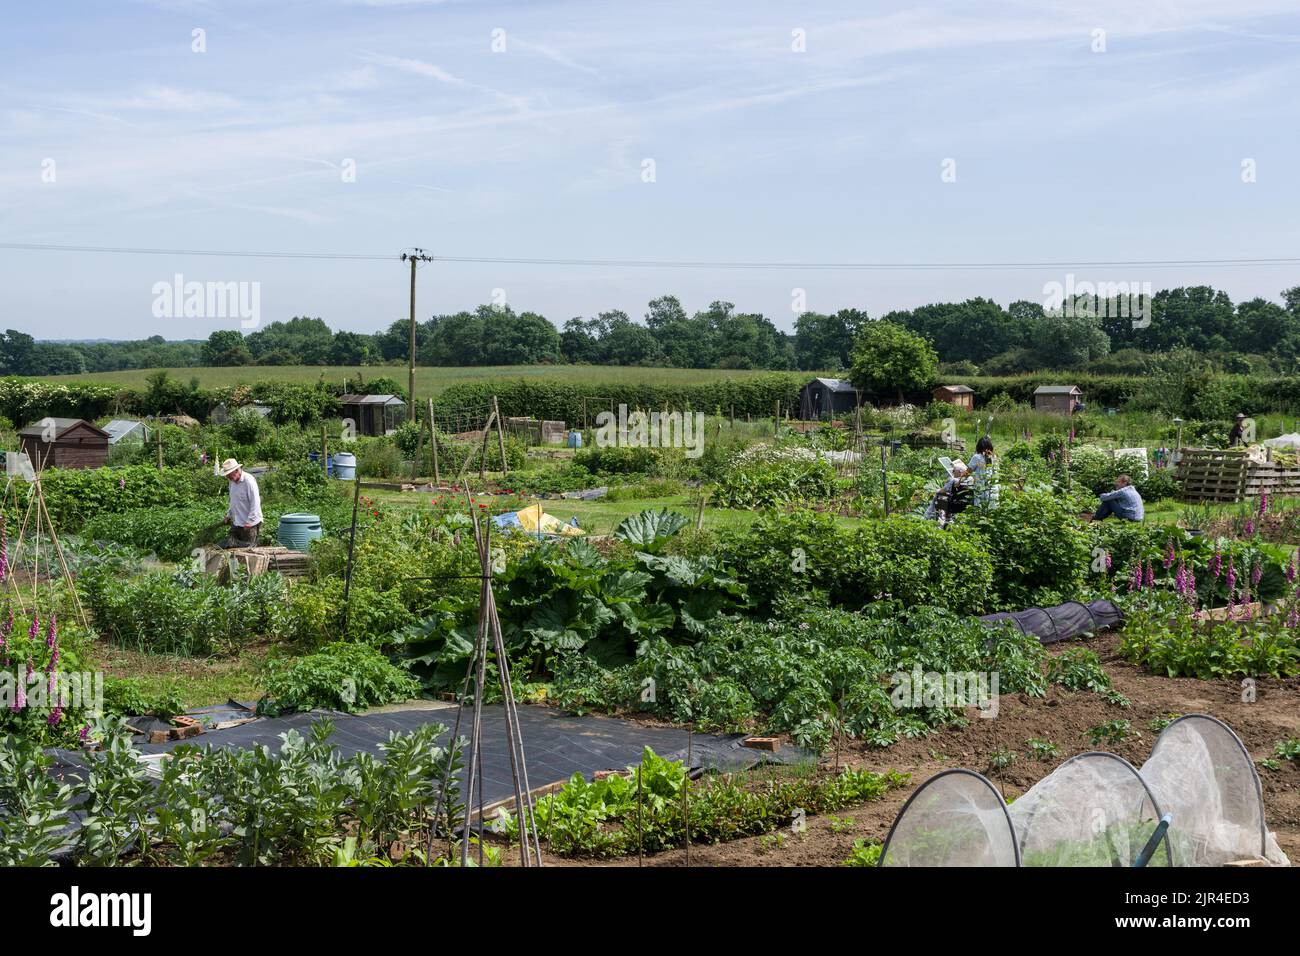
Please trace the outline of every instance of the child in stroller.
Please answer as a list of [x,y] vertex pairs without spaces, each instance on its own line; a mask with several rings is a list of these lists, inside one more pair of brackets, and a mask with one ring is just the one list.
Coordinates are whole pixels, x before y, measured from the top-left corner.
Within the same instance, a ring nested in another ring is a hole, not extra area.
[[924,517],[928,520],[937,520],[941,527],[946,525],[954,515],[959,513],[971,505],[974,499],[974,479],[968,467],[960,461],[955,461],[952,466],[949,480],[945,482],[925,511]]

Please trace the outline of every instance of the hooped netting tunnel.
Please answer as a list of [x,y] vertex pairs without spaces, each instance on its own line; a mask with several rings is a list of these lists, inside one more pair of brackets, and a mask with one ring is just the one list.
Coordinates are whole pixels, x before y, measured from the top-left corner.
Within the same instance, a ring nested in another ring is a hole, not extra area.
[[[924,782],[901,809],[882,849],[879,866],[1030,866],[1051,867],[1214,866],[1245,862],[1290,865],[1265,824],[1261,783],[1246,747],[1228,726],[1212,716],[1196,714],[1175,719],[1161,732],[1147,761],[1139,770],[1114,753],[1090,752],[1073,756],[1009,805],[994,785],[979,773],[963,769],[946,770]],[[1158,823],[1166,816],[1172,820],[1163,839],[1151,848]]]
[[979,619],[990,627],[1005,622],[1013,623],[1022,633],[1035,635],[1044,644],[1055,643],[1088,633],[1094,633],[1121,625],[1124,619],[1123,611],[1112,601],[1105,598],[1087,602],[1070,601],[1048,608],[1036,607],[1014,612],[1001,612],[983,616]]

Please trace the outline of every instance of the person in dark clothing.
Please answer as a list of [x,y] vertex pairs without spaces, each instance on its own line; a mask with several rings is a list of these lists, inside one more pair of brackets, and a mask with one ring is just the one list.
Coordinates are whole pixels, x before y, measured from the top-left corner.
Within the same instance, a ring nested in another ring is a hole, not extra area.
[[1246,416],[1242,413],[1238,413],[1228,436],[1228,442],[1230,447],[1237,447],[1246,443],[1244,439]]

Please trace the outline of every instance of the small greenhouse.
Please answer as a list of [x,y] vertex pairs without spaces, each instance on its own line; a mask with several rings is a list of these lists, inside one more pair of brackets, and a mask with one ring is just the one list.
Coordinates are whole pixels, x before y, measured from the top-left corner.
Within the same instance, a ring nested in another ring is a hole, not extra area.
[[1150,757],[1139,770],[1112,753],[1090,752],[1072,757],[1008,806],[992,783],[980,774],[966,769],[944,771],[925,782],[901,809],[881,852],[880,867],[979,866],[1071,867],[1218,866],[1237,862],[1290,866],[1265,824],[1262,791],[1254,764],[1242,742],[1226,724],[1209,715],[1189,715],[1171,722],[1157,738]]

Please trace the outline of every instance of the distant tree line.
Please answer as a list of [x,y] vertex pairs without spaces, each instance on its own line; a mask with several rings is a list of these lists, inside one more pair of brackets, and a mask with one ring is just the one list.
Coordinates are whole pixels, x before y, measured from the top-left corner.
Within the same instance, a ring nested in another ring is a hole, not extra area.
[[[944,373],[1002,375],[1042,370],[1074,369],[1106,374],[1139,374],[1149,354],[1182,351],[1200,352],[1230,373],[1293,373],[1300,358],[1300,286],[1284,291],[1281,304],[1260,297],[1234,304],[1226,292],[1199,286],[1158,291],[1146,302],[1125,298],[1075,297],[1049,313],[1040,302],[1016,301],[1005,307],[984,297],[894,311],[879,318],[927,339]],[[416,324],[417,360],[420,365],[453,366],[582,363],[604,365],[787,370],[846,370],[854,364],[854,346],[873,319],[860,309],[801,313],[788,334],[762,314],[739,312],[732,303],[719,300],[690,315],[674,295],[652,299],[641,322],[618,310],[566,320],[560,328],[538,313],[491,305],[431,318]],[[160,335],[137,341],[49,342],[12,329],[0,336],[0,374],[42,376],[140,368],[259,365],[361,366],[405,363],[409,346],[409,322],[401,319],[375,334],[331,330],[321,318],[294,317],[245,334],[237,330],[218,330],[202,341],[165,341]]]

